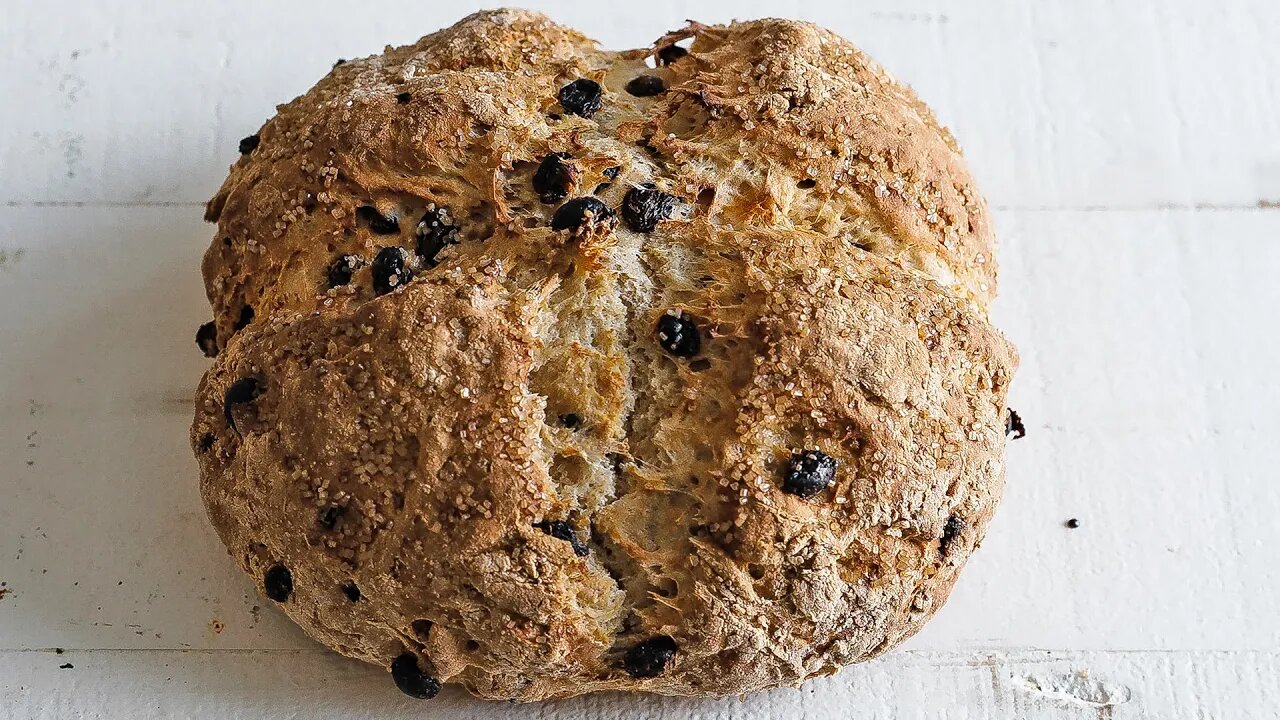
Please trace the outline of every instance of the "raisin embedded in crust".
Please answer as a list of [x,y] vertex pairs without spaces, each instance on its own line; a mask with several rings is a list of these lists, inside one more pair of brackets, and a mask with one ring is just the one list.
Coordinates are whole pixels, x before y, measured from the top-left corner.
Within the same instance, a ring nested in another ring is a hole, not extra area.
[[545,156],[532,177],[532,184],[533,188],[543,202],[548,204],[558,202],[567,197],[576,181],[578,174],[577,170],[573,163],[566,162],[571,157],[568,153],[556,152]]
[[578,537],[572,526],[566,521],[542,521],[534,526],[554,538],[569,542],[574,554],[580,557],[586,557],[589,553],[589,549]]
[[238,147],[239,151],[242,155],[246,155],[250,154],[260,146],[260,139],[259,135],[255,133],[240,140]]
[[567,112],[589,119],[602,107],[602,88],[596,81],[586,78],[580,78],[562,87],[558,94],[558,100]]
[[240,434],[235,422],[233,412],[234,405],[250,403],[262,394],[263,388],[259,380],[254,377],[244,377],[227,388],[224,397],[224,415],[227,424],[235,433]]
[[651,97],[661,94],[666,91],[666,83],[662,78],[652,75],[640,75],[628,82],[624,89],[630,94],[637,97]]
[[337,257],[329,267],[327,273],[328,288],[334,288],[350,284],[354,273],[364,262],[360,256],[347,254]]
[[551,220],[551,229],[556,230],[576,230],[586,225],[606,224],[613,222],[613,212],[601,201],[595,197],[585,196],[570,200],[557,209]]
[[443,206],[431,206],[418,223],[415,230],[416,240],[416,252],[428,268],[434,267],[439,263],[437,256],[446,246],[460,244],[460,227],[453,224],[450,210]]
[[400,233],[399,221],[396,217],[384,215],[374,207],[366,205],[357,208],[356,213],[357,219],[367,225],[372,232],[379,235],[391,235]]
[[291,571],[283,565],[277,564],[270,567],[264,575],[264,591],[268,598],[276,602],[283,603],[289,599],[293,591],[293,582]]
[[342,591],[349,601],[354,602],[359,602],[362,598],[362,593],[357,585],[354,583],[349,582],[342,586]]
[[320,512],[318,519],[319,524],[327,530],[334,530],[340,518],[345,514],[346,508],[340,505],[329,505]]
[[398,246],[390,246],[380,250],[375,257],[371,266],[374,290],[376,294],[381,295],[391,292],[408,283],[413,278],[413,272],[408,262],[408,253],[402,248]]
[[700,350],[700,333],[694,322],[683,313],[673,310],[666,313],[660,317],[657,326],[657,335],[659,343],[667,352],[678,357],[694,357]]
[[651,183],[643,186],[634,187],[627,192],[621,207],[621,214],[628,227],[637,232],[648,233],[653,231],[659,222],[670,218],[677,201],[676,197],[658,190]]
[[420,668],[417,657],[413,652],[406,652],[395,658],[391,665],[390,671],[395,685],[405,694],[411,697],[422,699],[432,699],[440,692],[441,686],[438,680],[427,675]]
[[213,321],[202,324],[199,328],[196,334],[196,343],[201,350],[205,357],[214,358],[218,353],[216,325]]
[[962,518],[952,514],[945,523],[940,540],[940,550],[945,555],[949,550],[951,545],[968,526],[966,521]]
[[662,65],[670,65],[689,54],[687,49],[677,45],[672,44],[664,47],[659,50],[657,54],[658,61]]
[[835,459],[819,450],[807,450],[800,453],[793,454],[788,463],[782,487],[784,492],[803,498],[811,498],[829,487],[833,483],[837,464]]
[[651,678],[661,675],[678,650],[678,646],[673,638],[664,635],[654,637],[637,644],[628,650],[624,659],[624,668],[628,674],[635,678]]
[[1013,440],[1020,439],[1026,436],[1026,429],[1020,416],[1014,409],[1008,409],[1006,424],[1006,436]]

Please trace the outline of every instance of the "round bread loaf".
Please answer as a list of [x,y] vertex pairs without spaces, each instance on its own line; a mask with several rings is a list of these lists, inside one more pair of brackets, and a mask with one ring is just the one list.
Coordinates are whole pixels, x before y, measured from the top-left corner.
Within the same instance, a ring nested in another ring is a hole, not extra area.
[[529,701],[610,689],[679,695],[725,695],[796,684],[880,654],[917,631],[943,601],[985,530],[1003,486],[1006,396],[1017,355],[986,317],[997,273],[988,214],[952,138],[917,97],[845,40],[810,24],[776,19],[711,26],[692,23],[643,50],[612,52],[534,12],[502,10],[475,14],[414,44],[339,65],[240,144],[241,155],[206,213],[219,229],[202,265],[213,317],[197,339],[214,361],[199,386],[192,434],[208,516],[232,555],[270,598],[313,637],[339,652],[383,666],[403,692],[429,698],[450,681],[481,697]]

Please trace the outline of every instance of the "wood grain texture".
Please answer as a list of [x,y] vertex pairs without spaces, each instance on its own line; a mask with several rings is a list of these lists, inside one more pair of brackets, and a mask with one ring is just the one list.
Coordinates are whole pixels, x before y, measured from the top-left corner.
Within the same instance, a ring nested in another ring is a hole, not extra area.
[[[221,180],[239,137],[252,132],[278,102],[306,89],[337,57],[371,53],[450,23],[474,7],[391,0],[364,8],[329,0],[302,3],[172,2],[143,10],[126,0],[64,0],[6,6],[0,37],[0,259],[0,584],[0,718],[169,717],[785,718],[1280,718],[1280,567],[1273,561],[1280,423],[1280,345],[1271,316],[1280,296],[1280,43],[1280,8],[1269,0],[1230,0],[1214,5],[1188,0],[1000,0],[831,3],[705,1],[696,8],[698,20],[777,15],[817,20],[855,40],[919,90],[955,129],[997,214],[1003,273],[997,320],[1023,352],[1011,403],[1027,420],[1029,436],[1010,446],[1007,496],[986,540],[944,610],[905,650],[797,690],[708,703],[606,695],[533,708],[477,703],[452,690],[429,706],[400,700],[381,671],[322,652],[262,599],[226,556],[203,516],[186,436],[192,390],[207,361],[194,348],[194,328],[207,319],[197,268],[210,232],[198,208]],[[633,7],[529,2],[615,47],[648,42],[696,9],[660,0]]]

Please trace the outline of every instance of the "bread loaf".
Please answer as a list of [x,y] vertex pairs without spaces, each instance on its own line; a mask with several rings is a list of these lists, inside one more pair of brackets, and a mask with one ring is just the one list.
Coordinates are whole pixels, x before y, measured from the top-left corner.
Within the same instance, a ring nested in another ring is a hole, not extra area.
[[191,436],[209,517],[233,558],[306,633],[341,653],[386,667],[400,690],[424,698],[455,682],[480,697],[529,701],[613,689],[708,697],[796,684],[880,654],[917,631],[941,604],[985,531],[1004,482],[1005,400],[1017,354],[986,317],[996,286],[995,244],[987,212],[952,138],[917,97],[844,39],[807,23],[778,20],[688,26],[641,50],[611,52],[534,12],[503,10],[475,14],[414,44],[339,65],[240,144],[241,155],[206,212],[219,228],[202,265],[213,317],[198,339],[214,360],[199,386]]

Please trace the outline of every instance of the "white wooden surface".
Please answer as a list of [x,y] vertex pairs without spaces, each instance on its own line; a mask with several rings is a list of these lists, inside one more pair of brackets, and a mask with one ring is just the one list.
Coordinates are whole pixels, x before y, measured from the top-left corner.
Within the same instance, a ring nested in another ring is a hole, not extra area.
[[234,157],[236,141],[326,71],[334,59],[371,53],[446,25],[478,6],[470,2],[166,2],[0,0],[0,583],[0,718],[455,717],[498,718],[1272,718],[1280,716],[1279,381],[1280,158],[1280,6],[1272,0],[870,0],[866,2],[703,0],[699,3],[529,2],[614,47],[642,45],[683,20],[780,15],[816,20],[855,40],[916,88],[957,132],[998,215],[1004,283],[996,315],[1024,355],[1011,402],[1026,418],[1030,435],[1010,447],[1008,493],[984,547],[935,621],[898,653],[802,688],[713,702],[608,695],[524,708],[476,701],[453,689],[427,705],[401,698],[382,671],[337,658],[301,636],[234,568],[202,517],[186,435],[192,388],[205,365],[191,339],[206,314],[197,265],[210,233],[199,212]]

